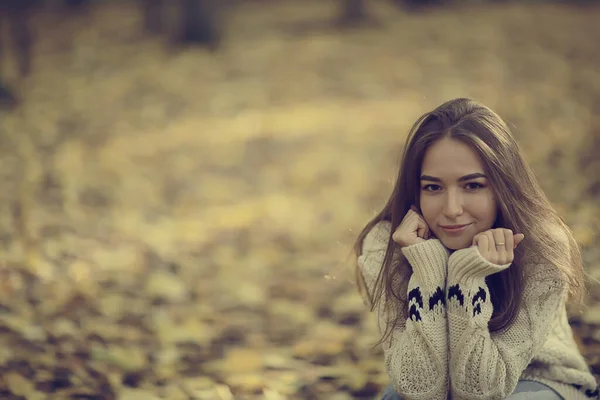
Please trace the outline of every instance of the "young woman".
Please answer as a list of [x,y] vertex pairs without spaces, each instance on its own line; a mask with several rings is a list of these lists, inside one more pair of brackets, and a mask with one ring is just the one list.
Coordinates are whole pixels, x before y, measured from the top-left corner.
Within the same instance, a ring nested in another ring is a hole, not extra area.
[[447,102],[418,119],[407,138],[399,173],[392,195],[383,209],[362,231],[356,243],[359,288],[378,315],[386,364],[391,384],[384,393],[384,399],[559,399],[570,400],[599,399],[598,385],[576,345],[566,315],[566,301],[581,302],[584,291],[584,276],[579,248],[570,231],[552,207],[522,155],[506,124],[490,109],[469,99],[456,99]]

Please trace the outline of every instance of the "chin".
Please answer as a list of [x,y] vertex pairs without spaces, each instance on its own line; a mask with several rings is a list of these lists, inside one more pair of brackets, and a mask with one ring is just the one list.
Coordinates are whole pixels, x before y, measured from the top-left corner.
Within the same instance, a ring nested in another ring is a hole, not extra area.
[[463,240],[451,240],[445,239],[447,240],[441,240],[443,245],[450,250],[458,250],[470,247],[471,242],[466,242]]

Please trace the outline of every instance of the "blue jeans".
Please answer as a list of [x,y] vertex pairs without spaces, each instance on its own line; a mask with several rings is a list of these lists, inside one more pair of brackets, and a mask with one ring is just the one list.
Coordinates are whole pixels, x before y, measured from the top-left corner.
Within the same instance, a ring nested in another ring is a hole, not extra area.
[[[564,400],[562,397],[549,387],[541,383],[527,380],[520,380],[518,383],[514,391],[506,400]],[[382,396],[382,400],[403,400],[396,392],[390,384],[385,390]]]

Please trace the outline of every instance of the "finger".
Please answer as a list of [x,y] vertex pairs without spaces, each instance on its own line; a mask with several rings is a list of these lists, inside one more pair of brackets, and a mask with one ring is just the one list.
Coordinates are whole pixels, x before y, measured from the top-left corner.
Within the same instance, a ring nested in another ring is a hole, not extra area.
[[432,234],[432,232],[429,226],[425,220],[421,215],[420,218],[425,227],[424,238],[427,240],[431,238]]
[[512,254],[513,249],[516,247],[514,243],[514,236],[512,232],[512,231],[507,229],[506,231],[505,229],[505,238],[506,244],[505,248],[508,252]]
[[504,238],[505,246],[502,246],[502,250],[503,251],[499,252],[500,256],[497,264],[504,264],[511,263],[514,258],[513,235],[512,230],[508,229],[503,229]]
[[393,234],[392,236],[392,240],[397,243],[401,243],[402,239],[401,238],[401,233],[400,229],[397,229]]
[[417,232],[417,236],[422,237],[420,238],[425,238],[425,234],[427,229],[427,225],[426,224],[423,220],[419,218],[417,221],[418,225]]
[[490,249],[491,251],[495,250],[499,252],[504,252],[506,249],[506,245],[505,234],[504,229],[495,229],[491,232],[494,242],[494,248]]
[[392,239],[398,243],[402,244],[402,243],[406,242],[406,239],[411,237],[418,236],[420,216],[412,210],[409,210],[392,236]]
[[495,241],[492,230],[491,230],[484,232],[484,236],[487,237],[487,251],[490,252],[495,252],[496,250]]
[[514,248],[515,248],[524,240],[525,236],[524,234],[520,233],[514,235]]
[[411,210],[409,210],[402,220],[398,229],[400,229],[400,227],[404,227],[403,228],[411,226],[414,222],[415,217],[416,217],[415,213]]
[[416,207],[413,205],[409,211],[411,218],[411,223],[416,224],[415,229],[417,231],[417,235],[422,238],[424,238],[427,231],[429,231],[429,228],[423,217],[416,211],[415,212]]
[[421,220],[420,216],[416,213],[414,211],[410,210],[410,215],[408,221],[410,224],[411,229],[415,230],[413,231],[418,231],[418,228],[419,230],[421,224]]
[[405,217],[407,220],[416,218],[418,215],[414,210],[410,209],[407,213]]
[[476,234],[473,238],[472,242],[472,246],[478,246],[478,241],[481,235],[482,234]]
[[488,235],[484,234],[479,237],[477,241],[477,245],[479,252],[483,255],[488,253],[489,246],[489,242],[490,240]]

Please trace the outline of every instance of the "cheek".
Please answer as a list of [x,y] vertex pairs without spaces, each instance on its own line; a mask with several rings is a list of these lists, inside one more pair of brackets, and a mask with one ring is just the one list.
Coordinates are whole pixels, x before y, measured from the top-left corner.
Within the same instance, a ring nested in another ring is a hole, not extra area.
[[497,214],[497,205],[495,200],[493,196],[485,196],[477,200],[473,207],[477,209],[477,213],[480,220],[490,227],[494,224]]
[[420,202],[420,207],[422,215],[427,225],[431,227],[434,223],[437,213],[435,204],[429,199],[424,199],[422,198]]

